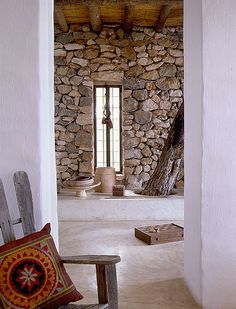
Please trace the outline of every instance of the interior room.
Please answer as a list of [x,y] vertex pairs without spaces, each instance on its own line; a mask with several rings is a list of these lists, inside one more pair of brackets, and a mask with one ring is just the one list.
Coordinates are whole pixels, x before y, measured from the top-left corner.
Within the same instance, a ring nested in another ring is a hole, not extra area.
[[[0,136],[0,307],[30,308],[35,307],[77,309],[125,309],[129,308],[166,309],[235,309],[236,259],[235,244],[235,180],[236,166],[233,160],[236,154],[235,127],[236,107],[234,98],[236,75],[236,65],[234,59],[236,43],[235,1],[185,0],[2,0],[0,4],[1,25],[0,70]],[[162,227],[170,225],[180,232],[173,241],[161,240]],[[149,227],[143,234],[154,233],[155,239],[140,240],[143,227]]]

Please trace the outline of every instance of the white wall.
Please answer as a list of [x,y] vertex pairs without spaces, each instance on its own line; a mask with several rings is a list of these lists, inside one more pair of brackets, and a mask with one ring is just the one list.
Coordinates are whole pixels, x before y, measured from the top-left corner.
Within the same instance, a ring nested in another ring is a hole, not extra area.
[[185,74],[184,78],[185,82],[184,96],[185,96],[185,157],[185,254],[184,258],[185,268],[185,277],[188,284],[198,302],[201,303],[201,193],[202,171],[202,99],[203,93],[202,70],[202,10],[201,1],[191,0],[186,0],[184,4],[184,42]]
[[54,235],[57,240],[57,218],[55,173],[53,119],[53,18],[52,13],[53,9],[52,0],[0,0],[0,24],[1,28],[0,37],[1,46],[0,52],[0,175],[6,188],[7,197],[11,208],[12,216],[17,216],[14,212],[16,204],[12,181],[13,172],[17,170],[25,170],[29,175],[32,188],[35,210],[35,216],[37,228],[41,228],[44,223],[51,221]]
[[[185,275],[190,288],[197,299],[202,302],[204,309],[236,309],[235,289],[236,283],[236,248],[235,244],[236,218],[236,106],[235,98],[236,70],[235,54],[236,46],[236,21],[235,17],[236,5],[235,0],[202,0],[202,14],[198,16],[200,24],[197,28],[195,18],[200,9],[201,1],[185,0],[185,51],[186,59],[185,66],[186,74],[185,78],[186,133],[187,137],[185,143],[187,157],[186,176],[186,199],[185,208],[186,212]],[[198,152],[194,145],[199,139],[202,135],[202,140]],[[197,239],[201,229],[201,237],[195,248],[196,238],[192,233],[197,233]],[[196,66],[196,59],[203,58],[203,66]],[[203,127],[195,125],[196,119],[202,122]],[[194,153],[191,163],[190,152]],[[203,81],[203,94],[200,86]],[[196,213],[196,219],[190,212]],[[201,177],[201,184],[199,187],[199,177]],[[196,266],[199,272],[199,276],[197,276]],[[197,278],[196,285],[192,282]],[[190,229],[191,223],[195,227]],[[192,194],[198,190],[197,195]],[[193,189],[196,184],[197,189]],[[198,256],[197,260],[194,255]]]
[[204,106],[203,121],[203,161],[202,196],[202,259],[203,279],[202,283],[203,291],[203,303],[206,309],[236,309],[236,297],[235,293],[236,281],[236,168],[236,99],[235,95],[236,83],[236,16],[236,0],[203,0],[203,73],[204,91],[203,102]]

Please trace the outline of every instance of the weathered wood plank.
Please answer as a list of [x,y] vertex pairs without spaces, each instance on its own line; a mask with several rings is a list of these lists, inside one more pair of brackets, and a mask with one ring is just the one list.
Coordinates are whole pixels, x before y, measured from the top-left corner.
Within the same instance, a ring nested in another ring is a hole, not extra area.
[[183,2],[183,0],[85,0],[87,1],[81,0],[54,0],[56,6],[57,5],[67,5],[71,4],[86,5],[99,5],[114,4],[121,5],[119,4],[126,5],[135,5],[139,4],[158,5],[178,4],[184,3]]
[[124,20],[124,30],[126,33],[130,33],[132,31],[133,21],[133,17],[134,7],[130,5],[126,5],[125,7]]
[[4,242],[7,243],[13,240],[15,240],[15,236],[11,221],[11,220],[8,208],[6,197],[2,181],[0,178],[0,226],[2,233]]
[[102,265],[106,265],[115,264],[121,261],[119,256],[105,255],[82,255],[80,256],[67,256],[61,257],[63,263],[76,264],[87,264]]
[[25,235],[32,234],[35,230],[34,218],[33,209],[33,202],[31,190],[29,181],[27,173],[23,171],[19,171],[14,173],[13,179],[15,187],[17,200],[21,219],[22,221],[22,226],[24,234]]
[[108,303],[108,292],[107,287],[106,272],[105,265],[96,265],[96,269],[97,285],[98,298],[99,304],[106,303]]
[[54,14],[56,21],[59,25],[62,31],[64,32],[68,32],[68,25],[65,18],[64,14],[61,7],[59,6],[55,6],[54,9]]
[[116,269],[116,265],[106,265],[105,268],[106,275],[107,293],[109,308],[112,309],[118,309],[118,293],[117,280]]
[[109,306],[109,309],[118,309],[118,290],[117,285],[116,266],[114,265],[96,265],[97,285],[98,297],[99,303],[105,303],[107,302]]
[[99,33],[100,32],[102,28],[102,24],[101,19],[99,7],[92,5],[94,6],[89,6],[89,11],[90,21],[92,28],[95,33]]
[[163,5],[161,10],[160,15],[158,19],[156,30],[157,32],[161,32],[163,29],[167,20],[168,16],[169,16],[171,11],[173,7],[172,5]]

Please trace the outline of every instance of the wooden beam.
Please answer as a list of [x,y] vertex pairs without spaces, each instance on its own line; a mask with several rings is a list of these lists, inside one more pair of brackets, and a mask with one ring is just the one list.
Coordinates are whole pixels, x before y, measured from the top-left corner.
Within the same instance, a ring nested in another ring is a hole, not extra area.
[[169,5],[171,4],[167,5],[163,5],[161,10],[159,18],[157,24],[156,30],[157,32],[161,32],[163,29],[165,25],[167,19],[170,14],[171,11],[173,7],[173,5]]
[[55,6],[54,10],[54,14],[56,21],[59,25],[61,29],[63,32],[67,32],[68,30],[68,26],[63,12],[61,7],[59,6]]
[[130,5],[128,7],[126,4],[125,8],[124,19],[124,30],[126,33],[130,33],[132,31],[133,21],[133,13],[134,7]]
[[139,4],[154,5],[167,5],[172,4],[179,5],[183,4],[183,0],[85,0],[54,0],[55,5],[67,5],[71,4],[84,5],[82,6],[89,5],[105,5],[109,4],[126,5],[135,5]]
[[92,28],[95,33],[97,33],[101,32],[102,26],[101,18],[100,13],[99,7],[97,6],[90,6],[89,9],[90,21]]

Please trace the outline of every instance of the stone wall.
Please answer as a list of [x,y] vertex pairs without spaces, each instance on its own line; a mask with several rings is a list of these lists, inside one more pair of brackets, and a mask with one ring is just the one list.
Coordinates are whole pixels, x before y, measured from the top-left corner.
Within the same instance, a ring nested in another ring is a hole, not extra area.
[[126,35],[120,27],[116,26],[104,27],[99,35],[91,32],[89,25],[71,27],[70,32],[65,34],[56,31],[55,40],[55,113],[56,149],[58,180],[60,182],[78,173],[88,172],[93,173],[93,129],[93,89],[94,81],[116,81],[123,85],[123,134],[124,168],[125,182],[128,187],[139,189],[143,187],[153,173],[166,140],[170,126],[180,106],[183,102],[183,34],[182,27],[170,28],[165,28],[162,33],[155,33],[151,28],[135,27],[130,35]]

